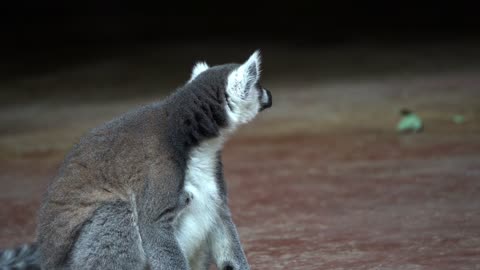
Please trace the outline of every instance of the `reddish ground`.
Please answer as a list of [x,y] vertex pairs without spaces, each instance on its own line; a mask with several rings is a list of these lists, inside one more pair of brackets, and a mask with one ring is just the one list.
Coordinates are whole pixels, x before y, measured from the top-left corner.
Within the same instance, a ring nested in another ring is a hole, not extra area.
[[[360,66],[350,70],[351,65],[341,53],[330,55],[328,63],[336,62],[335,55],[341,55],[336,70],[346,69],[345,74],[333,71],[330,79],[318,70],[327,70],[315,58],[301,66],[310,73],[276,77],[268,68],[269,57],[265,57],[265,71],[268,85],[274,96],[274,107],[242,130],[226,144],[224,155],[231,205],[252,269],[466,269],[480,269],[480,68],[462,66],[455,62],[448,68],[434,68],[443,58],[421,54],[411,55],[388,51],[383,53],[393,59],[404,59],[401,63],[384,71],[384,58],[377,53],[372,69],[366,72]],[[9,247],[34,239],[35,213],[42,194],[66,150],[84,131],[133,106],[150,101],[151,97],[146,95],[137,99],[127,98],[104,102],[50,100],[46,99],[0,108],[0,247]],[[425,132],[401,136],[395,132],[398,111],[405,106],[417,112],[425,121]],[[52,78],[44,77],[18,82],[16,86],[54,84],[59,88],[80,84],[83,77],[60,73]],[[451,120],[454,113],[466,116],[464,124],[456,124]],[[411,70],[421,62],[426,70]],[[356,71],[363,72],[363,76],[355,76]],[[83,74],[88,68],[73,73]]]

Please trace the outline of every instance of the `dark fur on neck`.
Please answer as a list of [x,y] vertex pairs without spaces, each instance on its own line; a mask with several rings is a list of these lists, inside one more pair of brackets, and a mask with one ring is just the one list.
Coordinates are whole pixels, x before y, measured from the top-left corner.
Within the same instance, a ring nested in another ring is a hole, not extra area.
[[[226,81],[229,73],[236,65],[232,64],[211,68],[216,70],[216,72],[209,70],[199,75],[196,79],[179,89],[165,101],[165,113],[167,118],[168,136],[170,142],[176,150],[183,152],[187,152],[193,147],[197,146],[203,141],[220,136],[220,130],[228,125],[227,114],[225,110],[226,103],[225,96]],[[220,71],[222,76],[218,76]]]

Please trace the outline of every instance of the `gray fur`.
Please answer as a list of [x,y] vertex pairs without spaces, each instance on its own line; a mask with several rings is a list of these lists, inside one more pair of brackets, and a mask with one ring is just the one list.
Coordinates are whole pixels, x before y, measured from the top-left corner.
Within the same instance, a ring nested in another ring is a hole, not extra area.
[[31,244],[24,244],[12,249],[7,249],[0,251],[0,270],[40,270],[40,267],[38,257],[38,249],[37,244],[33,243]]
[[249,269],[248,263],[245,254],[241,245],[240,239],[235,225],[233,221],[228,207],[225,204],[222,209],[214,231],[210,234],[209,240],[210,248],[213,253],[212,256],[217,267],[222,270],[227,269],[235,270],[238,269]]
[[[63,269],[190,269],[189,264],[199,265],[197,269],[207,269],[213,260],[219,269],[249,269],[248,264],[227,204],[227,197],[220,152],[217,161],[217,181],[222,202],[220,206],[216,229],[211,232],[208,243],[200,250],[195,262],[189,262],[182,252],[174,235],[176,219],[194,198],[184,191],[185,172],[190,151],[204,141],[220,136],[222,130],[230,125],[226,111],[226,78],[239,64],[226,64],[209,68],[170,95],[165,100],[147,105],[131,111],[88,132],[67,155],[56,177],[50,185],[42,202],[38,218],[37,238],[42,267],[50,270]],[[221,254],[220,247],[226,249]]]
[[191,260],[189,260],[189,264],[192,270],[193,269],[202,269],[206,270],[210,268],[212,257],[211,249],[208,242],[204,242],[203,244],[202,242],[201,248],[197,250],[197,252],[195,255],[195,259]]
[[146,258],[135,247],[141,246],[141,241],[140,236],[136,233],[133,218],[134,211],[129,203],[121,201],[105,204],[97,209],[89,221],[85,223],[79,233],[78,238],[72,250],[67,264],[70,269],[102,269],[106,270],[111,269],[136,269],[141,270],[148,269]]

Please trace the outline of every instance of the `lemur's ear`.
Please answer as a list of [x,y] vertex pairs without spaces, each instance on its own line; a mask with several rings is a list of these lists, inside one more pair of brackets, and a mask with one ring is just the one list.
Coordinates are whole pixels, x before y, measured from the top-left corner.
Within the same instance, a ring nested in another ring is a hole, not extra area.
[[256,95],[251,95],[254,84],[259,80],[260,76],[261,69],[260,68],[261,64],[261,60],[260,51],[256,50],[248,59],[247,61],[242,64],[235,70],[230,74],[228,78],[227,89],[228,94],[231,96],[239,97],[243,99],[253,98]]
[[203,72],[209,68],[208,64],[205,62],[197,62],[194,66],[191,73],[190,81],[194,80],[199,74]]

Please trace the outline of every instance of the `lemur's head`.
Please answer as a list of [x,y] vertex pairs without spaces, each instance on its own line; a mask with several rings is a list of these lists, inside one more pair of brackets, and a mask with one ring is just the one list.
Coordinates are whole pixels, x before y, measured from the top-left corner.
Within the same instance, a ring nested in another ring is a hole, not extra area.
[[220,98],[224,107],[228,121],[229,128],[234,128],[238,126],[249,122],[260,112],[272,106],[272,97],[270,91],[262,87],[260,83],[261,65],[261,58],[260,53],[257,49],[244,63],[238,64],[228,64],[209,67],[208,63],[202,62],[197,63],[193,68],[189,82],[194,82],[204,86],[216,96]]

